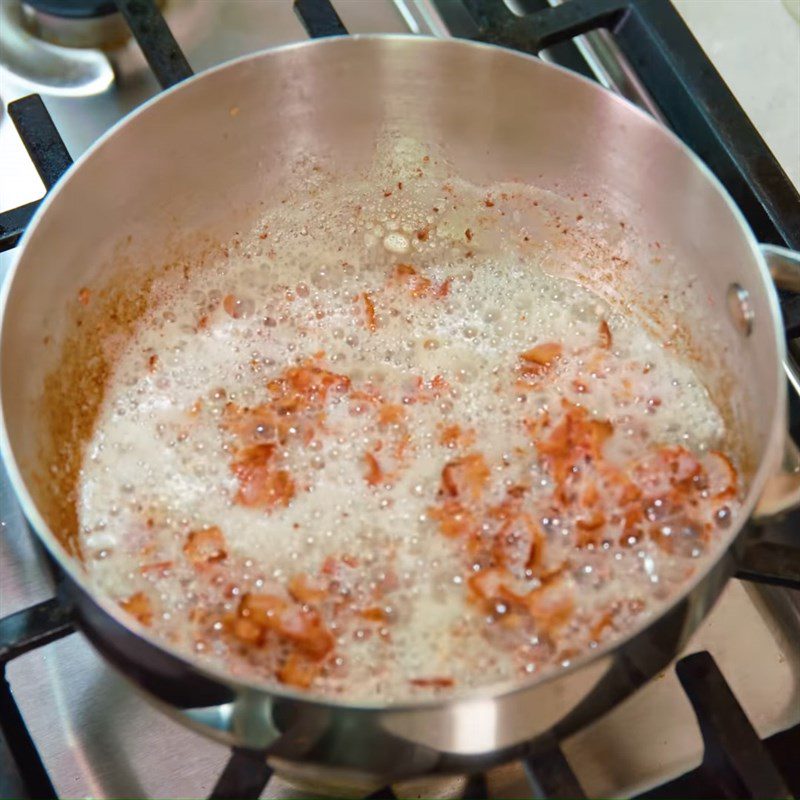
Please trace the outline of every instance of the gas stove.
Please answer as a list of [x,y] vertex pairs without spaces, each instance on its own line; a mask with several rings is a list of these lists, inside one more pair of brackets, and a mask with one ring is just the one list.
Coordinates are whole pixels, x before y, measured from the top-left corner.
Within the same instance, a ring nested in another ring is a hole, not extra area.
[[[674,129],[719,174],[761,239],[800,248],[800,199],[794,186],[800,181],[800,164],[791,162],[798,135],[795,106],[751,107],[773,121],[781,114],[794,129],[787,141],[785,127],[770,129],[770,144],[782,153],[789,179],[667,0],[569,0],[552,10],[542,0],[242,0],[0,0],[0,153],[4,177],[0,205],[0,273],[8,271],[15,243],[43,194],[77,156],[130,109],[188,75],[242,54],[312,36],[375,32],[469,37],[533,52],[597,80],[636,103]],[[508,764],[482,775],[423,779],[376,790],[372,797],[575,797],[579,796],[720,797],[800,796],[800,548],[800,514],[762,533],[743,554],[738,580],[732,581],[677,663],[602,719],[533,760]],[[290,774],[275,775],[259,755],[230,750],[180,726],[151,705],[102,661],[73,625],[70,610],[58,597],[58,576],[30,534],[0,466],[0,732],[0,797],[307,797],[327,790],[294,784]],[[800,57],[797,25],[777,2],[760,4],[759,16],[775,15],[773,59],[785,64]],[[800,336],[800,297],[783,297],[783,308],[789,336]],[[691,0],[681,0],[678,6],[690,21],[703,13]],[[799,386],[791,415],[794,432],[800,434]],[[707,45],[713,56],[720,42],[710,37]],[[746,80],[731,72],[747,95]]]

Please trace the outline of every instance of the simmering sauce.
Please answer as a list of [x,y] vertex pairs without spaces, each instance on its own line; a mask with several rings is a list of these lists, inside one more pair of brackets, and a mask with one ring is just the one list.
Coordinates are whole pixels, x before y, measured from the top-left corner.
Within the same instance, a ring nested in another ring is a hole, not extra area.
[[80,474],[78,508],[82,551],[93,583],[136,619],[179,649],[246,678],[351,698],[387,701],[437,694],[553,670],[624,632],[680,590],[735,516],[742,488],[728,453],[723,418],[688,361],[632,310],[542,267],[534,214],[547,194],[522,185],[476,186],[460,180],[411,143],[400,143],[391,159],[379,159],[373,173],[347,187],[308,167],[302,192],[266,210],[261,224],[176,292],[167,289],[119,357]]

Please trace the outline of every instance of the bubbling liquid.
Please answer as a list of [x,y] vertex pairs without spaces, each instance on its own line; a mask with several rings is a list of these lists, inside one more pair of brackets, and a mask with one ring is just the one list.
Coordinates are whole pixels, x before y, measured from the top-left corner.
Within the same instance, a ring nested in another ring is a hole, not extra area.
[[110,381],[80,477],[78,509],[82,550],[93,584],[170,644],[239,676],[357,699],[391,701],[448,692],[556,669],[629,628],[680,590],[735,515],[741,490],[730,458],[720,451],[726,434],[721,414],[689,365],[630,310],[613,305],[586,287],[542,269],[541,209],[546,193],[518,184],[484,188],[460,180],[416,144],[402,139],[378,159],[371,173],[345,186],[308,167],[301,191],[268,211],[259,227],[177,291],[156,287],[164,295],[127,344]]

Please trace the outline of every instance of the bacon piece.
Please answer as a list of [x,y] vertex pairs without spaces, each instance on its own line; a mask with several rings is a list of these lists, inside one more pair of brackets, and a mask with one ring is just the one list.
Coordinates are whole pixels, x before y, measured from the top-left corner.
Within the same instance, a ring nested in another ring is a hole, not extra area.
[[418,402],[427,403],[439,398],[451,387],[448,382],[442,375],[438,374],[426,382],[421,376],[416,376],[414,380],[414,387],[410,396],[406,402]]
[[461,430],[460,426],[456,424],[444,428],[441,433],[439,439],[440,444],[449,447],[454,447],[459,442],[461,435]]
[[614,431],[610,422],[592,419],[585,410],[570,404],[564,417],[554,429],[548,439],[537,442],[537,448],[541,457],[552,473],[557,483],[562,484],[574,467],[584,460],[599,461],[602,457],[602,446]]
[[297,653],[290,653],[278,670],[276,674],[279,681],[287,685],[305,689],[309,688],[322,669],[319,662],[315,662],[308,659]]
[[132,615],[142,624],[146,626],[151,625],[153,618],[153,611],[149,597],[141,591],[137,591],[131,595],[126,599],[119,602],[120,607],[127,613]]
[[385,481],[385,476],[376,457],[371,452],[366,452],[364,458],[367,464],[367,472],[365,476],[366,482],[371,486],[377,486],[383,484]]
[[[504,511],[505,519],[494,538],[492,553],[495,563],[515,575],[519,575],[528,569],[535,575],[540,571],[544,552],[545,537],[538,525],[529,514],[520,511],[516,502],[511,503],[506,502],[502,506],[509,506],[514,510]],[[490,513],[497,514],[497,510],[493,509]]]
[[262,626],[247,618],[239,618],[233,620],[231,624],[231,633],[244,644],[259,646],[263,644],[266,629]]
[[469,498],[475,501],[480,499],[484,488],[490,477],[490,471],[482,454],[478,453],[473,453],[447,463],[443,469],[440,494],[447,497],[456,498]]
[[384,622],[388,619],[386,613],[382,608],[375,606],[360,610],[360,616],[369,621],[378,622]]
[[403,263],[398,263],[395,268],[395,276],[401,278],[405,278],[414,277],[418,275],[417,271],[412,265]]
[[287,606],[287,600],[276,595],[261,593],[247,593],[242,596],[238,609],[238,616],[249,619],[256,624],[264,626],[269,625],[269,620]]
[[644,601],[637,599],[630,599],[628,600],[616,601],[603,611],[599,618],[593,623],[589,630],[591,640],[597,641],[607,628],[614,627],[615,620],[625,608],[632,614],[639,614],[645,607]]
[[599,346],[603,349],[609,350],[612,345],[612,336],[609,325],[605,319],[600,321],[598,333],[599,337]]
[[474,443],[476,438],[475,432],[471,430],[463,431],[457,423],[443,428],[439,437],[439,443],[447,447],[467,447]]
[[591,640],[596,642],[607,628],[612,627],[616,616],[617,610],[614,605],[610,608],[605,610],[600,617],[590,628],[589,634]]
[[403,421],[405,417],[405,413],[403,408],[400,404],[382,403],[380,407],[378,418],[379,424],[382,426],[397,424]]
[[405,432],[397,441],[394,448],[394,458],[401,463],[405,455],[406,451],[411,443],[411,435]]
[[215,526],[209,528],[191,531],[183,547],[184,552],[192,563],[196,565],[215,563],[225,560],[227,556],[227,544],[224,536],[219,527]]
[[447,677],[427,677],[425,678],[419,678],[409,679],[409,683],[414,686],[422,688],[445,688],[452,687],[455,682],[453,678]]
[[481,599],[489,601],[499,597],[503,594],[504,584],[508,576],[505,570],[498,568],[486,568],[470,576],[467,582],[471,591]]
[[313,610],[305,611],[295,607],[290,607],[279,612],[277,616],[277,622],[274,629],[282,636],[293,642],[303,653],[314,659],[323,659],[334,647],[334,638],[324,625],[319,615]]
[[245,448],[238,453],[232,463],[231,468],[239,483],[239,490],[234,501],[239,504],[249,507],[256,507],[272,510],[280,506],[287,506],[295,494],[295,484],[288,471],[275,467],[275,444],[260,444]]
[[417,270],[411,265],[400,263],[395,267],[395,275],[408,285],[413,298],[421,298],[428,294],[432,283],[429,279],[419,274]]
[[[262,629],[262,637],[256,641],[263,642],[266,631],[273,631],[280,637],[295,645],[304,655],[316,660],[321,660],[333,649],[334,643],[333,637],[324,624],[319,614],[313,609],[306,610],[287,600],[273,595],[248,593],[243,596],[237,612],[237,616]],[[238,635],[237,628],[233,632]]]
[[352,389],[348,390],[348,397],[351,401],[362,402],[368,404],[373,404],[380,405],[383,401],[378,391],[371,384],[367,384],[361,389]]
[[599,509],[586,512],[576,520],[576,526],[582,531],[592,532],[605,525],[605,516]]
[[314,579],[303,573],[298,573],[291,578],[287,587],[292,597],[297,601],[304,604],[308,604],[317,603],[326,598],[328,593],[326,587],[319,581]]
[[595,466],[601,478],[602,494],[595,483],[591,483],[584,491],[582,503],[587,506],[594,506],[601,500],[607,504],[614,505],[618,508],[626,508],[632,504],[637,504],[642,498],[642,492],[638,485],[623,471],[606,461],[599,461]]
[[450,499],[445,501],[441,507],[431,507],[426,510],[428,517],[438,522],[440,531],[444,535],[450,538],[455,538],[465,536],[472,532],[475,527],[475,521],[473,515],[462,506],[458,501]]
[[581,497],[581,503],[585,506],[592,506],[596,505],[600,499],[600,495],[596,483],[592,482],[585,488]]
[[285,371],[284,377],[269,383],[268,388],[278,395],[286,394],[287,387],[300,396],[309,404],[313,403],[322,404],[331,390],[342,392],[350,388],[350,380],[347,376],[330,371],[318,366],[309,360],[304,364],[290,368]]
[[683,486],[687,485],[702,472],[702,466],[692,453],[680,446],[665,448],[662,451],[671,481],[674,485]]
[[549,638],[554,638],[560,628],[570,621],[574,613],[575,603],[571,592],[559,581],[554,581],[532,592],[526,598],[527,609],[539,629]]
[[139,570],[140,574],[145,575],[154,572],[160,572],[162,575],[174,566],[174,562],[171,560],[166,560],[164,561],[156,562],[140,565]]
[[308,427],[313,420],[303,416],[307,412],[321,412],[330,391],[345,392],[350,389],[349,377],[323,369],[310,359],[303,364],[289,368],[266,384],[273,398],[268,402],[252,408],[242,408],[230,402],[225,408],[224,427],[249,443],[278,439],[282,443],[286,443],[291,428]]
[[226,405],[222,427],[241,439],[230,467],[239,480],[239,491],[234,501],[245,506],[265,508],[269,510],[288,505],[297,492],[292,475],[281,465],[282,459],[276,444],[286,445],[293,441],[307,443],[313,439],[315,428],[324,423],[324,407],[330,393],[350,391],[350,381],[348,377],[327,370],[315,363],[325,355],[320,351],[302,364],[291,367],[266,384],[271,396],[270,401],[253,408],[241,408],[232,403]]
[[377,323],[374,303],[369,292],[363,292],[362,297],[364,302],[366,319],[366,327],[371,332],[375,332],[377,329]]
[[433,296],[440,298],[446,297],[449,293],[453,278],[449,277],[436,287],[433,292]]
[[289,419],[280,419],[276,411],[268,403],[251,408],[242,408],[230,402],[225,405],[223,420],[223,427],[243,440],[246,444],[278,441],[284,444],[288,436],[288,431],[291,426]]
[[489,567],[472,574],[466,582],[474,597],[483,603],[488,613],[495,613],[498,602],[506,606],[506,613],[510,612],[514,615],[529,615],[527,604],[527,599],[530,593],[528,582],[514,577],[507,569],[499,567]]
[[564,349],[561,344],[554,342],[548,342],[536,346],[520,354],[519,358],[520,362],[518,369],[522,376],[527,379],[538,378],[546,374],[561,357]]
[[452,278],[448,278],[436,287],[430,279],[420,274],[411,264],[400,263],[395,266],[394,276],[400,281],[408,285],[412,297],[419,299],[427,296],[439,298],[445,297],[449,292],[450,286],[452,282]]
[[708,481],[708,489],[712,497],[718,500],[722,500],[735,497],[737,493],[738,479],[737,472],[730,459],[724,454],[718,451],[709,451],[705,460],[705,470]]
[[539,439],[540,435],[550,426],[550,415],[548,411],[544,411],[544,413],[538,415],[534,418],[525,418],[523,422],[526,432],[531,440],[535,442]]
[[680,493],[692,489],[694,480],[703,477],[702,466],[695,456],[685,448],[680,446],[665,446],[649,454],[642,460],[635,464],[632,471],[634,480],[646,497],[655,498],[668,495],[671,489],[678,489]]
[[234,295],[228,294],[223,299],[223,308],[229,316],[234,317],[237,307],[237,300]]
[[585,547],[591,544],[596,546],[602,543],[606,518],[605,514],[598,510],[590,510],[582,513],[574,522],[577,529],[577,539],[576,543],[578,547]]
[[341,581],[347,573],[348,569],[356,568],[359,564],[359,559],[353,556],[347,555],[343,555],[338,558],[331,556],[326,557],[323,563],[321,570],[322,574],[329,576],[336,580]]

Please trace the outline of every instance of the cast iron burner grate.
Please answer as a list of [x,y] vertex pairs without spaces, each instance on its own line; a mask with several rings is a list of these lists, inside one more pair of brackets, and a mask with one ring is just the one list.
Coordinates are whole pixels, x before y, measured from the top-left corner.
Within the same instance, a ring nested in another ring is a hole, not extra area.
[[[521,0],[525,16],[512,15],[501,0],[434,0],[453,33],[537,54],[543,47],[559,54],[559,62],[591,77],[590,69],[570,40],[600,27],[609,30],[655,102],[661,117],[703,158],[726,186],[761,240],[800,249],[800,197],[668,0],[569,0],[551,9],[544,0]],[[705,746],[701,767],[640,796],[651,799],[676,797],[749,798],[800,796],[800,725],[761,741],[709,652],[699,652],[677,661],[676,672],[696,714]],[[18,656],[72,634],[76,629],[72,611],[57,591],[52,598],[0,620],[0,797],[57,798],[57,794],[13,696],[5,669]],[[153,0],[115,0],[163,88],[176,84],[194,73]],[[48,191],[71,165],[71,159],[40,97],[32,95],[9,104],[8,111]],[[800,547],[785,533],[800,530],[800,515],[795,515],[777,528],[775,539],[765,530],[750,542],[741,556],[738,577],[800,589]],[[273,775],[263,753],[234,749],[210,796],[216,800],[258,798]],[[532,797],[578,798],[586,796],[557,742],[550,750],[528,757],[524,763]],[[310,37],[348,34],[329,0],[295,0],[295,7]],[[42,200],[0,213],[0,251],[14,247]],[[781,297],[788,336],[800,336],[800,295]],[[469,775],[462,797],[483,798],[489,796],[485,774]],[[369,795],[375,799],[396,797],[390,786]],[[795,403],[791,427],[800,425]]]

